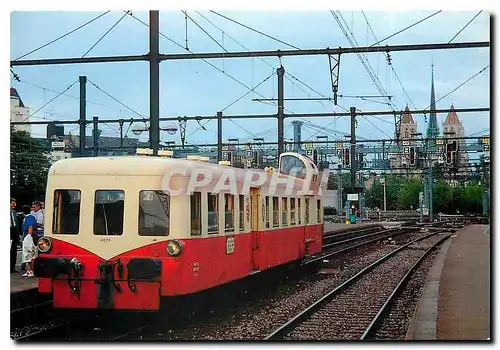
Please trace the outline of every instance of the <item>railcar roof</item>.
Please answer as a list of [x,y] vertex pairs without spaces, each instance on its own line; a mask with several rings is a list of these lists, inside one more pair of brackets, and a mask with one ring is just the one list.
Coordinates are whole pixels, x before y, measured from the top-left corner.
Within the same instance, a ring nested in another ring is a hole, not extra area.
[[51,166],[48,174],[55,175],[61,174],[82,175],[103,175],[107,174],[120,175],[141,175],[158,176],[163,175],[168,171],[185,169],[187,174],[194,169],[204,169],[216,172],[221,172],[226,169],[229,168],[237,172],[243,172],[244,170],[238,168],[223,166],[217,164],[192,160],[160,157],[128,156],[120,156],[118,157],[87,157],[67,159],[58,161]]

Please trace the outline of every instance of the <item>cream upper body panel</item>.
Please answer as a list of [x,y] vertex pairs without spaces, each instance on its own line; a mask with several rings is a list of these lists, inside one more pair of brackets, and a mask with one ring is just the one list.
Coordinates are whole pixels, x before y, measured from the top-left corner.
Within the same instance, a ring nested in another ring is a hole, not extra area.
[[[63,175],[81,176],[82,179],[88,175],[91,180],[91,175],[117,177],[113,179],[119,182],[121,176],[148,176],[157,177],[160,185],[159,189],[165,189],[165,181],[189,181],[193,172],[197,174],[204,173],[210,173],[211,181],[202,187],[207,191],[217,190],[216,186],[235,180],[237,185],[237,192],[240,193],[245,190],[244,185],[251,185],[251,181],[257,181],[259,177],[266,180],[256,186],[264,190],[274,186],[278,195],[285,190],[287,180],[293,181],[293,189],[309,188],[312,195],[317,195],[320,185],[318,178],[307,187],[307,183],[312,179],[301,179],[278,173],[278,180],[274,179],[269,172],[263,170],[234,168],[211,163],[192,160],[154,157],[129,156],[131,157],[102,157],[74,158],[59,161],[53,164],[49,171],[49,177]],[[223,187],[221,192],[228,192]],[[308,157],[302,157],[307,161]],[[182,183],[184,187],[188,183]],[[318,176],[317,171],[313,174]]]
[[[210,173],[213,179],[201,189],[204,196],[215,190],[221,193],[230,191],[221,187],[219,182],[225,183],[235,180],[237,184],[237,192],[245,195],[245,213],[250,211],[250,197],[241,191],[249,172],[266,179],[258,188],[263,192],[273,186],[270,172],[252,169],[240,169],[192,160],[152,157],[131,156],[125,157],[76,158],[58,161],[50,169],[47,183],[45,235],[80,245],[106,259],[142,246],[176,238],[190,238],[190,222],[191,218],[190,193],[170,196],[169,236],[142,236],[138,235],[139,215],[139,193],[143,190],[165,190],[166,177],[172,188],[186,188],[191,180],[192,173]],[[94,207],[95,193],[99,190],[119,190],[124,192],[123,223],[123,233],[119,235],[94,235]],[[79,228],[77,235],[53,233],[54,191],[59,190],[79,190],[81,194]],[[285,191],[286,184],[278,182],[274,196],[286,196]],[[219,222],[224,223],[224,203],[219,201]],[[250,232],[250,218],[245,214],[244,232]],[[294,186],[302,186],[305,180],[294,178]],[[202,225],[206,234],[207,221],[204,214]],[[239,232],[239,216],[234,223],[236,227],[235,233]],[[205,198],[202,205],[202,211],[207,212]],[[289,176],[279,174],[279,178],[286,180]],[[236,206],[235,217],[240,208],[239,202]],[[224,227],[220,224],[220,234],[224,234]],[[312,194],[312,198],[317,197],[316,187]],[[259,228],[266,229],[262,223]],[[259,216],[265,214],[259,210]],[[261,202],[265,198],[261,194]]]

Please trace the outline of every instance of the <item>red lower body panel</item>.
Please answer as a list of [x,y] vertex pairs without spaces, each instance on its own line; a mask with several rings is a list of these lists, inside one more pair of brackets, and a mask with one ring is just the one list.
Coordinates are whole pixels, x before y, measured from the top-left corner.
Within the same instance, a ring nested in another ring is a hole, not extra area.
[[[71,275],[71,286],[77,286],[77,291],[71,290],[67,274],[59,274],[56,279],[39,277],[39,292],[53,292],[54,308],[105,308],[143,310],[155,310],[160,307],[160,296],[173,296],[193,293],[248,276],[252,270],[263,270],[300,259],[307,255],[320,252],[322,244],[322,225],[315,226],[283,228],[271,231],[232,234],[230,235],[182,240],[184,249],[178,257],[168,257],[166,246],[168,242],[164,241],[137,248],[106,260],[76,245],[54,239],[51,254],[40,254],[44,258],[77,258],[83,267],[77,280]],[[161,268],[160,274],[146,280],[135,280],[129,276],[128,264],[135,259],[155,260]],[[100,264],[116,264],[119,260],[122,267],[121,276],[116,267],[112,269],[108,279],[103,282],[109,287],[103,295]],[[119,292],[111,283],[111,276],[119,287]],[[136,289],[132,290],[127,282],[129,278]]]

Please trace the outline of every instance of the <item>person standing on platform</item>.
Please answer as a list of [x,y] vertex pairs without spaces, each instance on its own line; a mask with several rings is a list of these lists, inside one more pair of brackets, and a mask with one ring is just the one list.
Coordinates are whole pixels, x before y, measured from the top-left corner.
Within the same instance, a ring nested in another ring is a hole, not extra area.
[[[22,252],[22,243],[24,236],[23,228],[24,226],[24,220],[29,214],[30,216],[31,208],[29,205],[24,205],[21,207],[21,211],[18,216],[19,216],[20,222],[19,226],[21,229],[21,234],[23,234],[20,240],[21,250]],[[21,263],[21,271],[26,271],[26,263],[22,262]]]
[[33,237],[36,235],[37,225],[37,220],[33,213],[29,213],[25,218],[23,224],[23,239],[22,258],[22,262],[26,264],[26,272],[22,277],[34,277],[33,266],[33,260],[36,258],[37,252]]
[[10,230],[10,238],[11,242],[10,251],[10,272],[16,272],[15,268],[16,264],[17,256],[17,248],[19,244],[20,240],[20,233],[21,233],[20,229],[16,209],[15,211],[16,205],[16,200],[11,197],[10,208],[11,223]]
[[38,238],[42,237],[44,234],[44,216],[41,203],[39,201],[35,201],[32,205],[32,210],[31,214],[36,218],[37,224],[36,229],[34,233],[33,240],[35,245],[37,244],[38,240]]

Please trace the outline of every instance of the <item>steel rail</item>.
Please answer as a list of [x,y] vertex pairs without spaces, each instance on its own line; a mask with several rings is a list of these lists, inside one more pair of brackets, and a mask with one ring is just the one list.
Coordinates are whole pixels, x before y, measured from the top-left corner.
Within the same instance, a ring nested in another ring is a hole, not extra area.
[[148,324],[144,325],[142,325],[129,331],[128,331],[117,336],[111,337],[113,338],[108,339],[109,341],[126,340],[124,338],[129,336],[130,335],[141,331],[149,327],[152,327]]
[[[370,232],[363,235],[361,232],[356,232],[360,234],[359,235],[341,240],[342,241],[336,241],[331,243],[325,244],[323,244],[323,248],[328,248],[354,241],[364,238],[371,237],[375,235],[398,231],[399,228],[392,228],[390,229],[382,230],[374,232]],[[367,230],[365,231],[370,231],[374,229],[369,229],[371,230]]]
[[34,308],[36,308],[48,305],[52,303],[53,301],[52,299],[47,301],[35,304],[25,306],[25,307],[20,308],[12,310],[10,311],[11,315],[24,311]]
[[273,331],[264,338],[264,340],[269,340],[282,338],[285,335],[298,324],[319,309],[324,303],[329,301],[339,293],[351,285],[368,272],[399,252],[406,248],[410,245],[431,237],[447,230],[441,230],[422,237],[420,237],[404,245],[385,255],[360,271],[356,274],[332,290],[282,325]]
[[[412,231],[401,229],[401,232],[397,232],[400,230],[395,230],[395,232],[386,235],[382,237],[378,237],[370,240],[361,242],[357,244],[350,246],[340,250],[338,250],[324,254],[309,260],[306,260],[302,265],[306,265],[314,263],[326,258],[329,258],[336,255],[352,250],[361,246],[376,242],[382,239],[388,238],[394,236],[398,236],[406,233],[410,233]],[[359,239],[362,237],[358,238]]]
[[40,329],[31,333],[26,334],[19,337],[13,337],[11,338],[15,341],[30,341],[40,339],[49,335],[53,334],[58,331],[68,326],[74,322],[74,320],[67,320],[60,324],[54,326],[50,328]]
[[403,288],[407,283],[413,273],[420,265],[430,252],[451,236],[451,234],[444,237],[427,250],[402,278],[391,294],[387,299],[371,322],[365,330],[359,340],[367,339],[368,337],[372,336],[377,327],[383,319],[383,315],[389,310],[389,305],[391,305],[395,299],[396,295],[400,294],[403,290]]
[[323,240],[330,240],[334,238],[341,238],[345,236],[347,236],[351,234],[358,234],[376,229],[381,230],[383,230],[383,228],[379,226],[368,226],[370,227],[366,227],[353,230],[345,231],[346,232],[340,231],[330,231],[324,232],[323,236]]

